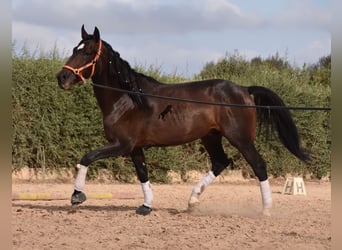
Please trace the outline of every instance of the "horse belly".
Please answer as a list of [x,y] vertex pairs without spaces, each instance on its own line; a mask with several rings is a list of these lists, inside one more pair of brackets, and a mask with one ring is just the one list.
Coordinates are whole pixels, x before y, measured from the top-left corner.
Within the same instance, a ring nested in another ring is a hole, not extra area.
[[146,131],[145,136],[145,143],[151,146],[165,146],[178,145],[190,142],[200,138],[206,135],[214,126],[205,112],[199,112],[193,111],[188,113],[184,112],[181,114],[170,114],[169,117],[165,116],[164,118],[159,117],[159,119],[155,122],[150,124]]

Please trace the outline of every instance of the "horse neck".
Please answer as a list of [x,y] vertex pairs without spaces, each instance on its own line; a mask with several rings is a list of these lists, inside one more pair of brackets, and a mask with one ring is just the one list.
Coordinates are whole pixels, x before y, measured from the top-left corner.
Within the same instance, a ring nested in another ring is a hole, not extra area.
[[113,105],[123,94],[124,93],[108,89],[106,87],[120,88],[119,84],[115,79],[111,79],[109,75],[104,73],[102,74],[96,74],[96,72],[92,78],[92,80],[95,84],[103,86],[103,88],[98,86],[93,86],[94,93],[97,100],[99,106],[104,116],[112,112]]
[[[145,91],[150,92],[154,87],[154,85],[158,82],[153,79],[142,74],[137,73],[126,61],[120,58],[119,54],[113,51],[106,46],[107,50],[98,62],[97,69],[92,79],[94,83],[96,83],[105,87],[113,88],[117,88],[130,91]],[[104,116],[112,111],[113,104],[126,94],[119,91],[114,91],[107,88],[94,87],[94,91],[99,105]],[[145,108],[148,106],[144,97],[130,95],[130,98],[140,107]]]

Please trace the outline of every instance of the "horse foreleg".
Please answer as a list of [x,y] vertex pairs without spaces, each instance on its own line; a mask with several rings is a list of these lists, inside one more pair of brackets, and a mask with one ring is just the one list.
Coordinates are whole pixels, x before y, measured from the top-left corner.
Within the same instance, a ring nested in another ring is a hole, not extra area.
[[144,204],[137,208],[136,212],[137,214],[146,216],[147,215],[152,211],[153,195],[152,188],[150,183],[148,179],[148,171],[146,166],[144,154],[142,149],[140,148],[135,148],[131,154],[131,157],[136,169],[136,172],[141,185],[144,196]]
[[78,170],[77,175],[75,179],[74,186],[74,191],[71,197],[71,203],[74,207],[74,205],[78,205],[82,203],[86,200],[86,195],[82,192],[85,184],[85,181],[88,168],[87,167],[80,164],[77,164],[77,168]]
[[71,197],[71,205],[78,205],[82,203],[86,200],[86,196],[83,192],[87,172],[89,164],[97,160],[105,158],[128,154],[126,153],[130,151],[128,147],[123,147],[120,143],[112,143],[96,149],[88,153],[83,156],[80,162],[77,166],[78,170],[74,185],[74,191]]

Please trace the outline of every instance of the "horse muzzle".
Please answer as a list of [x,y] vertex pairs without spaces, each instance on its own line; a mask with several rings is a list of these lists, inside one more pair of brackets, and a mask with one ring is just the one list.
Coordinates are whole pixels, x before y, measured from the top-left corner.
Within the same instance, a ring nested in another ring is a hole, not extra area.
[[56,75],[59,87],[65,90],[66,90],[70,89],[72,85],[78,82],[80,82],[79,81],[78,77],[73,74],[73,73],[68,70],[64,69],[63,69]]

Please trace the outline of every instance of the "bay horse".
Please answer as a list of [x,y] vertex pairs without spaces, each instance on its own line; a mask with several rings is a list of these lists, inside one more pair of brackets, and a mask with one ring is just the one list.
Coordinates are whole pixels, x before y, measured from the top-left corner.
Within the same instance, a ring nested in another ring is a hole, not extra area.
[[[257,120],[274,127],[282,144],[294,155],[302,161],[309,161],[309,155],[301,149],[298,132],[290,113],[287,109],[258,109],[252,105],[285,106],[281,98],[268,88],[257,86],[240,86],[228,80],[215,79],[174,84],[164,84],[131,68],[128,62],[122,59],[119,53],[113,50],[109,44],[101,39],[99,30],[96,26],[92,34],[88,34],[82,24],[81,31],[82,39],[74,49],[72,55],[57,75],[58,85],[66,91],[76,84],[86,83],[86,79],[91,79],[94,84],[93,88],[97,101],[102,113],[104,130],[108,144],[98,148],[84,155],[77,166],[78,170],[75,180],[71,201],[72,206],[83,203],[87,198],[83,191],[88,166],[95,161],[104,158],[120,156],[130,156],[134,164],[138,178],[140,182],[144,196],[144,203],[136,209],[136,214],[147,215],[152,211],[153,195],[143,151],[144,147],[180,145],[200,139],[209,155],[211,162],[211,170],[193,187],[188,203],[190,209],[199,203],[199,197],[221,172],[233,162],[224,151],[221,142],[223,137],[227,139],[232,146],[236,147],[250,165],[259,181],[264,214],[270,214],[272,199],[265,161],[255,148],[254,142],[256,135]],[[252,106],[251,108],[205,105],[155,98],[138,94],[142,93],[207,102],[213,102]],[[116,91],[110,88],[126,90],[131,92]]]

